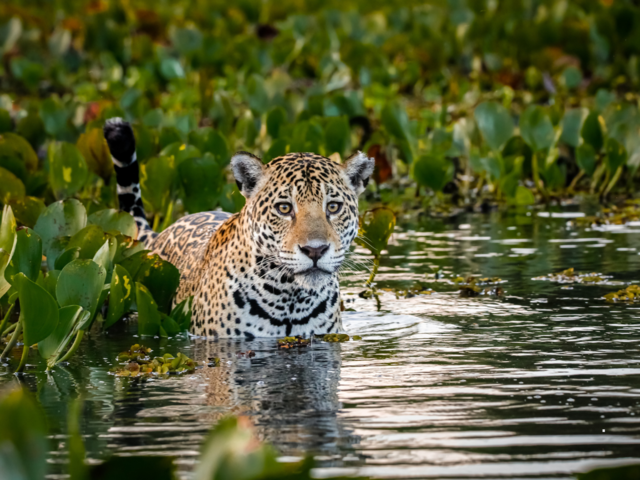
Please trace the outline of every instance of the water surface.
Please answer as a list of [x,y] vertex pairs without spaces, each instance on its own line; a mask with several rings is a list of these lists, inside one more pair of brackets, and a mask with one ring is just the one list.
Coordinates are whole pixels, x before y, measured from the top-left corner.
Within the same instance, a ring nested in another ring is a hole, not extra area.
[[[58,474],[65,459],[65,412],[70,399],[82,394],[86,400],[82,429],[90,458],[96,461],[108,455],[175,455],[182,474],[188,477],[206,432],[226,414],[250,415],[261,437],[273,443],[284,456],[298,456],[309,450],[320,460],[319,477],[342,473],[387,478],[566,478],[597,465],[612,465],[640,459],[640,305],[608,304],[600,297],[629,283],[640,283],[640,225],[599,229],[576,228],[567,223],[572,214],[528,211],[465,215],[452,220],[420,220],[398,226],[376,279],[380,288],[408,288],[419,282],[436,293],[403,298],[386,291],[381,294],[379,309],[375,300],[359,297],[368,274],[358,270],[344,275],[343,292],[346,303],[345,326],[349,332],[362,335],[363,341],[338,344],[317,343],[308,349],[279,351],[274,340],[212,342],[186,339],[142,339],[158,355],[179,350],[196,359],[222,358],[221,367],[200,369],[193,375],[140,382],[108,375],[118,353],[141,339],[132,338],[133,324],[107,335],[91,337],[70,364],[48,375],[30,370],[23,380],[36,395],[51,418],[53,445],[50,460]],[[445,281],[434,282],[437,270],[446,279],[455,274],[502,278],[505,295],[463,298]],[[568,268],[612,276],[604,285],[561,285],[532,278]],[[0,385],[18,381],[0,365]],[[251,349],[257,353],[253,358],[239,358],[237,353]]]

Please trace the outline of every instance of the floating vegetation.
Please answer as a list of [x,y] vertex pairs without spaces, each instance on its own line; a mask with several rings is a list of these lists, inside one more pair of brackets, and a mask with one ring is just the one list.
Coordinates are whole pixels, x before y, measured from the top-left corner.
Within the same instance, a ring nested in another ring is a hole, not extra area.
[[478,286],[493,285],[497,285],[507,282],[498,277],[485,277],[467,276],[466,278],[458,276],[451,280],[455,285]]
[[490,296],[501,296],[505,293],[502,287],[482,288],[473,284],[471,285],[465,285],[460,288],[459,295],[462,297],[467,297]]
[[221,362],[220,358],[216,357],[211,357],[207,360],[209,360],[209,363],[206,365],[209,367],[219,367],[221,363]]
[[322,341],[330,343],[335,343],[339,342],[340,343],[345,342],[350,340],[350,336],[347,334],[337,334],[333,334],[319,335],[315,336]]
[[640,220],[640,206],[636,201],[630,200],[627,204],[621,207],[614,206],[607,208],[603,208],[601,212],[597,215],[578,217],[569,223],[581,226],[622,225],[624,225],[630,222]]
[[434,293],[434,291],[430,289],[424,287],[420,284],[417,284],[407,289],[393,288],[380,288],[379,290],[395,294],[396,299],[405,298],[411,298],[415,297],[419,295],[430,295]]
[[605,299],[609,302],[628,302],[632,303],[640,301],[640,286],[636,285],[630,285],[624,289],[604,295],[603,299]]
[[241,358],[250,358],[255,357],[255,352],[251,350],[248,350],[244,352],[237,352],[237,356]]
[[362,340],[362,337],[358,335],[355,335],[350,338],[354,341],[358,341]]
[[311,339],[307,339],[297,336],[292,337],[285,337],[281,339],[278,339],[278,348],[283,349],[287,349],[299,347],[307,347],[311,343]]
[[197,363],[185,355],[179,352],[175,355],[167,353],[162,356],[151,359],[148,355],[152,350],[149,348],[136,344],[131,347],[128,351],[123,352],[118,355],[118,361],[123,361],[128,362],[123,366],[113,368],[110,372],[116,376],[129,377],[136,377],[154,375],[162,375],[192,373],[196,370]]
[[547,281],[566,284],[567,283],[594,284],[606,283],[613,277],[604,275],[597,273],[576,273],[573,267],[556,274],[549,274],[544,276],[534,277],[533,280]]

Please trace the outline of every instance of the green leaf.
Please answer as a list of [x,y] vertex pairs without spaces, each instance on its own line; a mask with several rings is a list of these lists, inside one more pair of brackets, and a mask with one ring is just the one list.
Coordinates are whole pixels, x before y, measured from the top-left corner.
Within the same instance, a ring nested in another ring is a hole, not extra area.
[[343,159],[350,145],[350,138],[351,132],[348,120],[346,116],[339,117],[333,117],[326,123],[325,133],[326,149],[328,156],[336,152],[340,154]]
[[154,336],[159,334],[160,324],[160,313],[151,293],[142,283],[136,282],[136,301],[138,309],[138,335],[150,335]]
[[360,219],[360,227],[355,242],[370,251],[374,256],[379,257],[387,245],[396,223],[396,217],[393,211],[385,207],[381,207],[365,212]]
[[580,142],[580,134],[583,123],[588,114],[588,110],[584,108],[569,109],[565,113],[561,123],[562,133],[560,139],[560,141],[575,148],[579,146]]
[[189,213],[194,213],[213,210],[216,206],[225,181],[222,170],[211,154],[207,154],[202,158],[185,160],[178,168],[180,178],[185,194],[185,204],[186,208]]
[[18,230],[16,247],[10,262],[5,271],[5,278],[12,284],[11,278],[19,273],[23,273],[28,279],[35,282],[38,278],[40,272],[42,261],[42,242],[38,235],[31,229],[26,228]]
[[33,148],[26,139],[14,133],[6,132],[1,134],[0,135],[0,156],[13,157],[20,158],[28,170],[32,171],[38,168],[39,161],[36,153]]
[[252,147],[255,143],[256,138],[259,132],[254,119],[247,111],[247,115],[241,116],[236,123],[235,132],[236,137],[247,147]]
[[273,142],[267,151],[262,158],[263,163],[268,163],[275,158],[283,156],[287,153],[288,140],[284,138],[279,138]]
[[80,247],[73,247],[66,250],[60,255],[56,259],[54,264],[55,270],[61,270],[69,263],[74,260],[79,258],[80,254]]
[[81,417],[83,404],[82,398],[76,398],[70,403],[68,411],[67,428],[69,452],[69,468],[70,480],[89,480],[89,478],[98,478],[89,476],[89,467],[85,462],[86,452],[80,430]]
[[85,227],[87,220],[86,211],[82,203],[75,199],[67,199],[69,200],[55,202],[48,206],[36,223],[34,230],[42,240],[45,254],[48,258],[50,247],[55,240],[65,236],[72,236]]
[[47,359],[51,357],[60,349],[66,347],[69,341],[74,326],[78,322],[83,311],[82,307],[75,305],[63,307],[59,311],[59,320],[57,326],[50,335],[38,343],[38,351],[42,358]]
[[583,77],[581,72],[578,68],[573,66],[569,66],[563,71],[562,76],[563,81],[565,85],[568,89],[574,89],[579,87],[582,82]]
[[521,135],[525,141],[534,151],[538,151],[548,149],[554,143],[555,133],[552,122],[543,108],[535,105],[530,105],[524,112],[520,120],[520,127]]
[[47,455],[49,451],[45,418],[41,410],[26,389],[18,388],[7,394],[0,404],[0,456],[0,465],[4,466],[3,473],[4,478],[19,480],[41,480],[46,477],[47,469]]
[[169,313],[172,300],[177,290],[180,280],[180,274],[178,269],[172,264],[162,259],[156,254],[148,254],[145,258],[136,274],[132,274],[135,282],[141,282],[150,292],[157,303],[160,310],[165,313]]
[[587,175],[591,176],[594,172],[596,167],[596,153],[591,145],[587,143],[584,143],[576,149],[576,161],[580,169],[584,171]]
[[424,185],[436,191],[440,191],[444,188],[446,184],[452,180],[454,173],[454,166],[451,161],[441,156],[431,155],[423,155],[413,164],[413,173],[414,177],[419,184]]
[[221,193],[219,200],[220,205],[225,212],[233,213],[237,213],[244,207],[246,200],[239,190],[235,183],[224,184],[222,195]]
[[0,203],[6,204],[24,197],[26,192],[25,187],[22,181],[10,171],[4,168],[0,167]]
[[160,313],[160,318],[161,322],[160,329],[160,336],[163,337],[174,336],[180,333],[181,331],[180,325],[168,315]]
[[80,305],[90,313],[90,318],[93,318],[98,307],[98,303],[106,277],[106,272],[104,268],[91,260],[81,259],[76,259],[65,266],[60,273],[57,284],[56,291],[57,300],[61,307],[72,305]]
[[79,258],[84,259],[92,259],[106,240],[106,235],[100,226],[90,224],[85,227],[76,233],[71,237],[67,246],[67,250],[78,246],[80,249],[80,253]]
[[498,151],[513,135],[514,125],[511,117],[508,111],[500,104],[493,101],[479,103],[474,112],[474,116],[479,129],[485,141],[493,151]]
[[406,112],[399,103],[387,103],[383,108],[381,114],[381,120],[386,130],[394,137],[399,140],[403,140],[410,143],[412,139],[408,116],[407,116]]
[[521,206],[531,205],[535,204],[535,197],[530,190],[523,186],[517,186],[515,194],[512,199],[509,199],[509,203],[517,205],[523,205]]
[[267,110],[269,101],[268,95],[264,85],[264,80],[262,76],[254,73],[249,78],[246,85],[246,98],[250,108],[259,116]]
[[581,132],[581,135],[585,142],[591,145],[594,149],[596,153],[600,152],[604,144],[604,139],[605,123],[603,118],[596,112],[591,112],[584,121]]
[[138,229],[132,215],[126,212],[120,211],[113,209],[104,209],[96,212],[90,215],[87,220],[89,224],[93,224],[99,226],[105,232],[116,234],[120,233],[131,238],[136,238],[138,233]]
[[71,143],[63,142],[51,146],[49,153],[49,177],[50,183],[56,197],[60,199],[72,196],[76,193],[84,186],[88,173],[87,165],[82,155],[76,146]]
[[13,122],[10,115],[8,111],[0,107],[0,134],[13,130]]
[[606,143],[607,167],[610,173],[613,174],[617,171],[617,169],[625,164],[627,160],[628,156],[626,149],[623,145],[613,138],[609,138]]
[[11,288],[11,284],[5,280],[5,272],[10,262],[15,250],[17,242],[16,223],[11,207],[6,204],[3,209],[2,218],[0,222],[0,299]]
[[637,480],[640,476],[640,464],[633,465],[613,467],[597,468],[585,473],[578,473],[577,480]]
[[566,179],[566,171],[557,164],[557,161],[545,167],[547,168],[541,173],[543,177],[548,188],[552,190],[560,190],[565,187]]
[[150,159],[147,163],[141,166],[141,183],[142,197],[145,203],[148,203],[150,207],[149,212],[154,215],[165,212],[166,204],[171,196],[172,186],[174,179],[177,175],[175,158],[172,156],[162,156]]
[[170,316],[180,327],[181,331],[189,331],[191,324],[192,308],[193,300],[193,296],[189,296],[181,302],[174,307],[171,312]]
[[182,66],[178,60],[173,58],[166,58],[161,61],[160,67],[160,71],[163,77],[167,80],[171,80],[179,78],[183,78],[185,75],[184,70]]
[[54,298],[56,298],[56,292],[57,280],[61,271],[55,270],[51,270],[43,277],[39,276],[37,283],[41,286]]
[[104,268],[107,274],[107,277],[110,277],[113,267],[113,261],[116,254],[117,248],[117,240],[113,237],[109,237],[96,253],[93,258],[93,261]]
[[275,106],[268,114],[266,120],[267,133],[271,136],[272,139],[278,139],[280,132],[282,126],[287,124],[287,113],[285,109],[280,106]]
[[202,154],[210,153],[221,166],[227,165],[230,161],[229,145],[226,139],[222,134],[210,127],[203,127],[189,133],[189,142],[196,147],[197,147]]
[[174,33],[173,38],[173,43],[177,50],[183,55],[187,56],[196,52],[202,47],[203,37],[201,32],[195,28],[177,28]]
[[28,196],[24,196],[24,197],[12,200],[10,204],[14,212],[16,218],[19,223],[33,229],[39,217],[46,208],[44,202],[39,198]]
[[55,329],[59,321],[58,306],[54,298],[43,288],[27,278],[24,274],[18,273],[13,277],[14,285],[18,291],[19,295],[21,312],[20,315],[22,319],[24,340],[25,346],[31,346],[47,338]]
[[84,159],[89,170],[101,177],[108,184],[111,176],[115,173],[109,150],[102,129],[94,128],[80,135],[77,142],[77,149]]
[[105,329],[116,323],[122,316],[130,310],[134,297],[133,293],[134,283],[129,273],[125,268],[120,265],[115,265],[112,274],[110,286],[110,292],[108,310],[104,325]]
[[175,165],[177,166],[184,161],[191,158],[198,158],[202,156],[201,152],[196,146],[187,144],[181,142],[177,142],[168,145],[162,149],[159,155],[162,157],[174,157],[175,161]]

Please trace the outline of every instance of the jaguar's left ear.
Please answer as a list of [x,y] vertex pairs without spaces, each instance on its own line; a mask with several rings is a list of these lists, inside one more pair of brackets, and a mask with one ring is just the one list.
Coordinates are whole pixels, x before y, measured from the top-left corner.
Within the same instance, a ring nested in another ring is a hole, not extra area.
[[248,199],[257,189],[257,187],[265,173],[263,163],[258,157],[246,152],[237,152],[232,158],[230,163],[239,189],[244,196]]
[[363,152],[358,151],[358,152],[350,156],[345,162],[343,166],[351,187],[355,191],[357,195],[361,194],[365,189],[373,172],[375,164],[374,158],[369,158]]

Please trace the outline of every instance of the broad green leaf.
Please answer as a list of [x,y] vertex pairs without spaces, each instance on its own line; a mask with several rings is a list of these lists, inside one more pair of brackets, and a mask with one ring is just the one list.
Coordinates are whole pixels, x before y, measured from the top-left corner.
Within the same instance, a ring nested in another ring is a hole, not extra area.
[[181,328],[179,324],[169,316],[160,312],[160,320],[161,322],[159,331],[161,337],[165,337],[174,336],[181,332]]
[[160,324],[160,313],[151,293],[142,283],[136,282],[136,302],[138,309],[138,335],[150,335],[154,336],[159,334]]
[[90,224],[79,231],[71,237],[67,246],[67,250],[78,246],[80,250],[79,258],[84,259],[92,259],[106,240],[106,236],[102,228],[96,225]]
[[18,200],[24,197],[26,192],[23,182],[15,175],[10,171],[4,168],[0,167],[0,203],[7,204],[13,201]]
[[617,169],[625,164],[627,160],[628,156],[625,147],[613,138],[609,138],[606,143],[607,165],[608,170],[613,174],[617,171]]
[[560,139],[560,141],[575,148],[579,146],[580,142],[580,134],[584,120],[585,120],[588,114],[588,110],[584,108],[569,109],[565,113],[561,123],[562,133]]
[[76,146],[66,142],[61,142],[51,146],[49,152],[49,177],[50,183],[56,197],[60,199],[72,196],[80,190],[84,185],[88,175],[88,169],[84,158]]
[[56,292],[57,280],[59,276],[60,272],[59,270],[50,270],[44,277],[38,276],[38,284],[42,287],[54,298],[56,298]]
[[40,272],[42,261],[42,242],[38,235],[31,229],[25,228],[18,230],[16,247],[10,262],[5,271],[5,279],[13,284],[12,277],[22,272],[28,279],[35,282],[38,278]]
[[160,71],[163,77],[167,80],[173,80],[179,78],[183,78],[185,75],[184,70],[182,66],[178,60],[174,58],[166,58],[161,61],[160,67]]
[[59,320],[57,326],[50,335],[38,343],[38,351],[42,358],[48,359],[62,347],[63,348],[68,344],[74,325],[78,322],[83,311],[82,307],[75,305],[59,308]]
[[39,217],[46,208],[44,202],[39,198],[28,196],[24,196],[24,197],[13,200],[10,203],[17,221],[21,224],[33,229]]
[[273,142],[267,151],[262,158],[263,163],[268,163],[275,158],[283,156],[287,153],[288,140],[284,138],[279,138]]
[[244,196],[240,192],[236,184],[234,183],[228,183],[224,185],[222,193],[219,198],[220,205],[225,212],[233,213],[237,213],[244,207],[246,200]]
[[596,166],[596,153],[591,145],[587,143],[584,143],[576,149],[576,161],[581,170],[583,170],[586,174],[590,176],[594,173]]
[[191,324],[192,308],[193,300],[193,296],[189,296],[181,302],[174,307],[171,312],[170,316],[180,327],[181,331],[189,331]]
[[81,259],[76,259],[65,266],[60,273],[57,284],[56,291],[57,300],[61,307],[73,305],[80,305],[90,313],[90,318],[93,318],[98,307],[98,303],[106,277],[106,270],[91,260]]
[[189,142],[196,147],[203,154],[210,153],[221,166],[227,165],[230,160],[229,146],[227,140],[222,134],[210,127],[203,127],[189,133]]
[[173,43],[177,50],[183,55],[190,55],[201,49],[203,41],[203,37],[201,32],[195,28],[177,28],[172,36]]
[[0,456],[0,463],[8,469],[3,471],[4,478],[12,480],[41,480],[45,478],[47,473],[47,454],[49,449],[45,419],[43,413],[26,388],[18,388],[7,394],[0,403]]
[[110,178],[114,173],[114,169],[109,150],[102,129],[97,128],[93,128],[80,135],[76,144],[79,151],[86,163],[89,170],[95,173],[108,183]]
[[267,110],[269,100],[267,92],[264,85],[264,80],[262,76],[254,73],[249,78],[246,85],[246,98],[250,108],[259,116]]
[[171,263],[161,259],[159,255],[155,254],[148,254],[135,275],[132,274],[135,282],[141,282],[150,292],[157,303],[158,307],[162,312],[167,313],[170,311],[171,302],[177,290],[180,280],[180,274],[177,268]]
[[38,166],[38,158],[36,153],[33,148],[26,139],[14,133],[6,132],[1,134],[0,135],[0,156],[12,157],[16,157],[22,160],[27,169],[31,171],[35,170]]
[[493,101],[484,102],[477,106],[474,112],[474,116],[479,129],[485,141],[493,151],[498,151],[512,137],[514,128],[513,121],[508,111],[500,104]]
[[393,211],[385,207],[381,207],[365,212],[360,219],[360,227],[355,242],[370,251],[374,256],[379,257],[387,245],[396,223],[396,217]]
[[331,155],[335,152],[339,153],[343,159],[350,145],[350,138],[351,132],[348,120],[344,115],[340,117],[332,117],[327,123],[325,129],[325,138],[327,155]]
[[560,167],[557,162],[554,162],[546,167],[546,168],[541,174],[545,181],[546,186],[551,190],[560,190],[565,187],[566,179],[566,170]]
[[50,204],[47,208],[41,215],[35,225],[34,230],[42,239],[45,256],[49,256],[50,247],[55,240],[61,237],[73,235],[86,226],[87,218],[86,211],[82,203],[75,199],[69,199],[64,201],[60,201]]
[[581,131],[581,135],[585,142],[591,145],[594,149],[596,153],[600,152],[604,144],[605,121],[597,112],[591,112],[584,121]]
[[113,267],[113,261],[116,254],[117,248],[117,243],[115,237],[109,237],[96,253],[93,258],[93,261],[104,268],[108,277],[110,278]]
[[555,136],[553,125],[549,117],[543,108],[535,105],[530,105],[524,112],[520,120],[520,129],[521,135],[525,141],[534,151],[538,151],[548,149],[553,144]]
[[287,123],[287,113],[285,109],[281,106],[277,106],[270,110],[267,116],[266,121],[267,132],[274,140],[279,138],[281,127]]
[[523,186],[517,186],[515,194],[512,199],[509,199],[509,203],[517,205],[531,205],[535,204],[535,197],[531,191],[527,188]]
[[99,225],[105,232],[116,234],[120,233],[128,237],[136,238],[138,233],[138,229],[132,215],[126,212],[120,211],[113,209],[104,209],[96,212],[90,215],[87,220],[89,224]]
[[56,258],[54,266],[56,270],[61,270],[69,263],[74,260],[78,259],[80,255],[80,247],[73,247],[66,250]]
[[159,155],[162,157],[174,157],[176,166],[188,159],[194,158],[198,158],[202,156],[201,152],[196,146],[187,144],[181,142],[177,142],[166,146],[167,147],[163,148]]
[[141,166],[141,187],[143,200],[151,207],[149,210],[151,214],[156,214],[163,213],[171,195],[172,187],[174,180],[177,175],[175,158],[172,156],[153,157],[145,164]]
[[583,78],[582,73],[578,68],[573,66],[569,66],[563,71],[562,76],[563,81],[565,85],[568,89],[574,89],[579,87],[581,83]]
[[258,136],[259,132],[255,119],[248,113],[239,118],[236,124],[235,131],[236,136],[245,147],[254,147],[256,138]]
[[412,137],[408,117],[403,107],[397,103],[387,103],[383,108],[381,114],[381,120],[388,133],[397,139],[411,143]]
[[134,283],[129,273],[125,268],[119,265],[115,265],[113,271],[111,278],[108,310],[104,325],[104,329],[108,328],[118,321],[122,316],[130,310],[134,297]]
[[181,183],[185,193],[185,207],[189,213],[194,213],[213,210],[216,206],[225,181],[222,170],[211,154],[206,154],[203,158],[191,159],[185,161],[179,165],[178,169]]
[[448,182],[452,180],[454,172],[454,166],[451,161],[441,156],[431,155],[423,155],[415,161],[413,165],[413,176],[419,184],[424,185],[436,191],[441,191]]
[[18,273],[13,278],[14,284],[19,293],[20,305],[21,310],[20,314],[23,324],[23,330],[24,342],[26,346],[31,346],[47,338],[55,329],[59,321],[58,306],[54,298],[43,288],[27,278],[24,274]]
[[5,205],[3,209],[2,218],[0,222],[0,299],[11,288],[11,284],[5,279],[5,272],[10,262],[15,250],[17,241],[16,227],[16,223],[11,206]]

